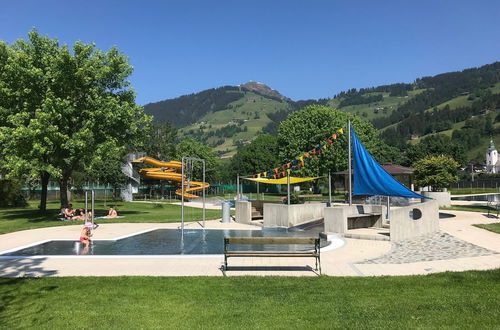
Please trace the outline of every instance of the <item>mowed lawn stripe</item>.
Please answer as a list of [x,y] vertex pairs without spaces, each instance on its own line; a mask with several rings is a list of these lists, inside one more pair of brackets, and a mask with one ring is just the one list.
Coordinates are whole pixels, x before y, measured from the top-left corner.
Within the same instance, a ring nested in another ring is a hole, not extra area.
[[226,278],[204,277],[173,278],[167,277],[133,277],[0,279],[0,292],[2,299],[0,314],[1,326],[7,328],[98,328],[102,329],[131,328],[170,328],[174,329],[220,328],[224,329],[245,328],[257,329],[356,328],[498,328],[500,316],[500,270],[434,274],[424,276],[360,278],[340,278],[322,276],[315,278],[268,277],[234,277]]

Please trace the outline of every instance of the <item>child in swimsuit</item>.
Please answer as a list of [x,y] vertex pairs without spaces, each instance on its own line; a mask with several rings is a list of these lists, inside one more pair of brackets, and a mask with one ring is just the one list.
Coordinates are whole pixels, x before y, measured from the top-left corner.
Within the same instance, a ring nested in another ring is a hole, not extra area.
[[86,249],[87,248],[88,248],[90,244],[90,237],[92,236],[91,232],[92,224],[93,223],[87,222],[85,223],[80,235],[80,242],[84,244]]

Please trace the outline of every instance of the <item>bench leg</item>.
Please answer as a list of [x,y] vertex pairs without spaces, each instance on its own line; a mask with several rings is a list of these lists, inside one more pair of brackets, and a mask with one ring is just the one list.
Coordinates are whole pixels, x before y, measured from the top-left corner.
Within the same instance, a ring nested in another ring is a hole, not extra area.
[[318,269],[320,276],[321,274],[321,267],[320,256],[318,256],[316,260],[317,267],[317,271]]

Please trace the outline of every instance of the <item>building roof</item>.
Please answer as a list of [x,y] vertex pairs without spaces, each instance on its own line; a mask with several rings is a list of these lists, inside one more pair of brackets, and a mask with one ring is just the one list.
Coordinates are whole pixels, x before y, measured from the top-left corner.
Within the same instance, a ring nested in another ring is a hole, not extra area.
[[[398,165],[386,163],[387,164],[381,164],[382,168],[384,168],[388,173],[392,175],[396,175],[413,174],[414,170],[413,168],[401,166],[402,165]],[[334,174],[346,175],[348,174],[348,170],[344,170],[346,171],[335,172]]]

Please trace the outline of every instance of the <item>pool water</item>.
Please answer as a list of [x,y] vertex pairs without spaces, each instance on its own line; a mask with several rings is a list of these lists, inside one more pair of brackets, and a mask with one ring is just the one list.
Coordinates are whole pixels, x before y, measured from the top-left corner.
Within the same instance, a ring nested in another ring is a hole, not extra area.
[[[117,240],[93,240],[90,249],[84,249],[84,245],[77,241],[67,240],[54,240],[0,255],[3,256],[29,256],[80,255],[84,254],[93,255],[190,255],[223,254],[223,237],[319,237],[315,230],[305,230],[297,229],[293,230],[281,229],[246,230],[185,229],[183,234],[179,229],[158,229]],[[300,245],[234,245],[231,250],[286,250],[293,251],[314,249],[314,246]],[[322,240],[322,247],[328,245],[327,241]]]
[[496,202],[500,202],[500,194],[484,194],[482,195],[473,195],[458,197],[453,197],[450,199],[454,200],[471,201],[479,201]]

